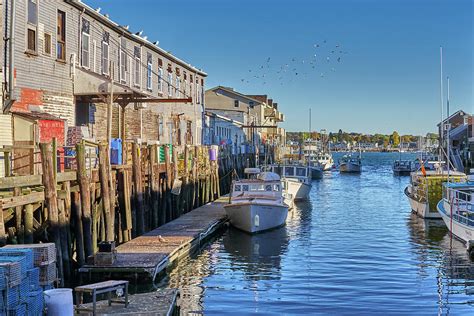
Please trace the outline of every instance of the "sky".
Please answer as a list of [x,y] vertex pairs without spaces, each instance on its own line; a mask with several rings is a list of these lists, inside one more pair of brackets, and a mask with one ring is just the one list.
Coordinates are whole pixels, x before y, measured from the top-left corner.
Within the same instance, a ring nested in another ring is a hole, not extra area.
[[346,131],[365,133],[390,133],[395,130],[402,134],[423,134],[436,130],[436,124],[441,120],[440,81],[440,45],[443,49],[444,108],[446,103],[446,77],[450,76],[450,112],[460,109],[474,113],[473,82],[474,59],[473,0],[235,0],[82,0],[94,8],[99,7],[117,23],[130,26],[131,32],[143,31],[150,41],[159,41],[159,46],[207,73],[206,89],[219,85],[231,87],[244,94],[266,94],[274,100],[286,117],[282,126],[289,131],[309,130],[309,108],[311,108],[311,130]]

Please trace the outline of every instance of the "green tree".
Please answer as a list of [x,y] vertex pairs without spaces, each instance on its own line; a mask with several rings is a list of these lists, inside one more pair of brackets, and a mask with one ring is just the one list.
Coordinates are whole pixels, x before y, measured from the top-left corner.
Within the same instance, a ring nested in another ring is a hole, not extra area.
[[400,137],[398,133],[399,132],[394,131],[390,137],[390,143],[391,143],[393,147],[398,147],[400,143]]

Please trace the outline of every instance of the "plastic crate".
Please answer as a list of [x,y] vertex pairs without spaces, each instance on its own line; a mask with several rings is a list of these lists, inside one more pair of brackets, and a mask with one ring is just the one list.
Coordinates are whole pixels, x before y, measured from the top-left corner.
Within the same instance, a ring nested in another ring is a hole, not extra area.
[[7,311],[7,315],[10,316],[23,316],[27,315],[26,312],[26,304],[19,304],[13,308],[9,308]]
[[33,244],[11,245],[7,245],[1,249],[30,249],[33,253],[33,257],[34,267],[38,267],[50,264],[56,261],[56,248],[54,243],[43,243],[39,244]]
[[[0,269],[2,269],[6,278],[3,279],[5,282],[7,287],[12,287],[17,286],[20,284],[21,280],[21,266],[19,262],[0,262]],[[7,280],[9,281],[7,283],[6,280]]]
[[27,276],[29,280],[29,287],[30,291],[40,290],[39,289],[39,283],[40,269],[38,268],[34,268],[28,271],[27,272]]
[[122,140],[118,138],[111,140],[110,155],[110,163],[113,165],[121,165],[122,163]]
[[0,290],[4,290],[6,288],[7,284],[7,277],[6,268],[2,267],[0,267]]
[[57,264],[53,263],[48,265],[40,267],[40,274],[39,281],[40,285],[45,285],[52,284],[57,278],[57,270],[56,265]]
[[33,268],[33,252],[31,249],[23,248],[8,248],[2,247],[4,248],[0,248],[0,258],[6,256],[10,257],[23,256],[25,257],[25,264],[24,262],[25,269],[24,271],[28,270]]

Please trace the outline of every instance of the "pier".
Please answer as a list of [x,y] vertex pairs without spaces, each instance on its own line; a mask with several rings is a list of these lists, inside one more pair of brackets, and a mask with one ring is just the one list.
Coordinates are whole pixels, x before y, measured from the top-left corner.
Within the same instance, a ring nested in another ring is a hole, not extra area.
[[223,206],[227,199],[226,197],[221,197],[220,199],[202,206],[162,226],[117,247],[116,261],[111,265],[85,265],[78,271],[82,273],[98,274],[102,277],[108,273],[113,275],[122,277],[128,275],[139,275],[148,279],[154,280],[157,275],[164,270],[176,260],[191,253],[200,246],[202,242],[212,236],[218,229],[222,227],[226,220],[225,212]]

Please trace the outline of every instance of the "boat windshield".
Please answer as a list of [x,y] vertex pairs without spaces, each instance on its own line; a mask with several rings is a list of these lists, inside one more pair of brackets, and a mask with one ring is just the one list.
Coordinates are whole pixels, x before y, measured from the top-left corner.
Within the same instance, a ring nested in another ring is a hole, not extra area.
[[235,184],[234,187],[234,192],[278,192],[281,190],[281,186],[279,183],[275,184],[270,184],[266,183],[268,184]]

